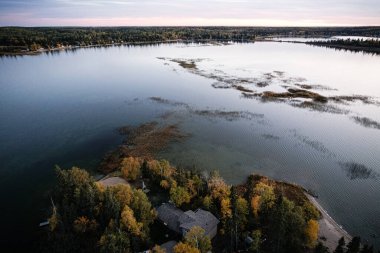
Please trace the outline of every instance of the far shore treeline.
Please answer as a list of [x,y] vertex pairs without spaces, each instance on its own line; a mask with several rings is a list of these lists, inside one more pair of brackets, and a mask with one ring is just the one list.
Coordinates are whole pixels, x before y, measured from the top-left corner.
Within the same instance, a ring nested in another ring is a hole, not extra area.
[[205,41],[231,41],[248,42],[264,38],[280,36],[311,37],[352,36],[380,37],[380,27],[0,27],[0,54],[6,55],[19,54],[26,54],[36,52],[43,50],[51,50],[68,47],[82,47],[86,46],[122,44],[151,43],[178,41],[200,42]]

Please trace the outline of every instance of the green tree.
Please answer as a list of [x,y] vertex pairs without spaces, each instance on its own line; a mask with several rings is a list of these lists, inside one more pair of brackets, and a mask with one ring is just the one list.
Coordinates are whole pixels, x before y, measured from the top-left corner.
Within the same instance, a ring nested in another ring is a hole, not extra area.
[[329,253],[329,251],[327,247],[322,244],[324,243],[319,242],[318,243],[315,248],[314,252],[317,253]]
[[179,186],[177,187],[172,187],[170,190],[170,198],[173,203],[178,207],[184,204],[185,203],[190,203],[191,197],[190,195],[184,187]]
[[311,220],[311,219],[315,220],[319,220],[320,218],[320,213],[317,209],[311,202],[307,201],[303,204],[302,208],[303,206],[304,215],[306,220]]
[[102,253],[127,253],[132,252],[130,249],[130,242],[128,233],[119,229],[110,229],[108,227],[100,238],[99,243],[99,251]]
[[133,195],[130,206],[133,211],[137,221],[141,222],[143,226],[142,229],[142,236],[146,238],[148,237],[149,233],[149,226],[153,223],[155,218],[156,218],[156,213],[152,206],[152,205],[147,196],[143,191],[139,189],[140,190],[133,190]]
[[304,233],[305,222],[303,217],[301,208],[296,208],[293,202],[284,197],[280,195],[276,201],[275,205],[271,213],[270,232],[272,238],[271,238],[274,242],[272,245],[273,252],[279,253],[286,252],[301,252],[304,242],[301,235]]
[[249,248],[249,251],[253,253],[260,253],[261,247],[262,234],[260,229],[259,229],[252,231],[252,235],[251,235],[253,240]]

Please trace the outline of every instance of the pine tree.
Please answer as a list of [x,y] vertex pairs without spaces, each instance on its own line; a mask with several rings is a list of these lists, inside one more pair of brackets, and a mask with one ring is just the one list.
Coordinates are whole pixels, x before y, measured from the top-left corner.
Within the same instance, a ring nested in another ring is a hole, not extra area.
[[334,251],[334,253],[344,253],[345,240],[344,237],[341,237],[338,242],[338,245]]

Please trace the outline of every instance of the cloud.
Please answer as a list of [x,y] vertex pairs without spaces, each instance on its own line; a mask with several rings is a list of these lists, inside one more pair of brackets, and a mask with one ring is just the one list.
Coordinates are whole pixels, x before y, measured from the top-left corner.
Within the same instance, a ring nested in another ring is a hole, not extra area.
[[0,0],[0,25],[24,25],[28,26],[49,25],[137,25],[269,25],[380,25],[380,1],[374,0],[364,0],[360,1],[350,0],[321,0],[317,1],[311,0],[213,0],[206,1],[202,0],[138,0],[35,0]]

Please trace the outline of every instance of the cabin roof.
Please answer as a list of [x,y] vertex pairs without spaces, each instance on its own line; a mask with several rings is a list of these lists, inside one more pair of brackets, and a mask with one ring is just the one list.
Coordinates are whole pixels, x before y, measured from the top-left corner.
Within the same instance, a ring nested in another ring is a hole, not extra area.
[[163,222],[166,223],[169,228],[179,233],[181,233],[183,229],[188,230],[195,226],[202,227],[205,231],[206,236],[218,225],[219,221],[213,214],[207,211],[198,208],[195,212],[191,210],[184,212],[173,205],[164,203],[157,210],[159,219]]

